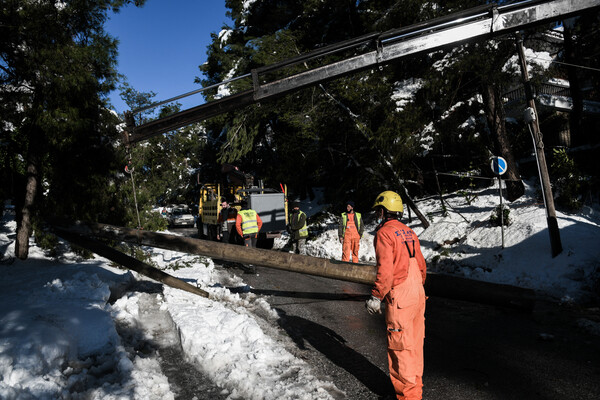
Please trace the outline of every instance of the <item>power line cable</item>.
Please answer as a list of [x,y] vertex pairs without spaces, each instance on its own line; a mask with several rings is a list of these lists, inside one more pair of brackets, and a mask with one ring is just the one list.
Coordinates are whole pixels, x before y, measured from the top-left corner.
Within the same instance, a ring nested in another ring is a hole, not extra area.
[[136,109],[132,111],[133,115],[149,109],[155,108],[161,105],[175,101],[204,91],[210,89],[218,87],[237,80],[251,76],[252,74],[248,73],[243,75],[236,77],[205,87],[176,96],[156,103],[151,104],[147,106]]
[[[563,65],[570,66],[578,68],[591,70],[596,72],[600,72],[600,69],[598,68],[589,67],[581,65],[574,64],[563,62],[552,60],[549,61],[552,63],[554,63]],[[548,61],[547,58],[531,56],[528,56],[528,58],[540,59],[543,60]]]

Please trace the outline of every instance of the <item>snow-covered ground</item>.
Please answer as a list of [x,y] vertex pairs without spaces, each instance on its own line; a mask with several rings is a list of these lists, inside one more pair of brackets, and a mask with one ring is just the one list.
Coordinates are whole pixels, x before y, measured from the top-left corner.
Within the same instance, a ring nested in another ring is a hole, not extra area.
[[[145,341],[166,345],[178,344],[189,362],[216,388],[214,398],[247,399],[328,399],[344,397],[342,390],[324,378],[315,376],[308,365],[290,353],[291,342],[277,328],[277,316],[264,298],[243,290],[233,292],[226,288],[245,288],[245,282],[208,258],[151,248],[153,262],[168,273],[197,285],[211,294],[209,299],[167,287],[162,291],[125,291],[126,286],[146,279],[135,273],[117,268],[104,258],[81,260],[73,252],[52,260],[31,240],[30,257],[25,262],[14,258],[15,223],[12,214],[5,212],[0,227],[0,399],[173,399],[177,390],[161,368],[161,351],[143,351],[138,344]],[[600,209],[586,207],[578,214],[557,213],[564,252],[552,259],[544,207],[531,196],[535,188],[527,187],[528,195],[509,205],[512,224],[504,229],[505,249],[501,248],[501,228],[489,226],[488,219],[499,200],[496,186],[470,193],[470,205],[464,195],[447,196],[447,215],[442,215],[440,200],[432,199],[417,202],[420,211],[432,221],[431,226],[424,230],[417,218],[411,224],[419,235],[430,269],[467,276],[471,278],[531,288],[562,301],[588,301],[600,276]],[[320,234],[307,244],[309,255],[339,259],[341,255],[335,218],[331,218],[310,229]],[[361,262],[375,262],[372,242],[374,225],[370,224],[361,242]],[[307,214],[313,215],[323,206],[314,202],[301,205]],[[197,393],[197,399],[212,398],[205,393]],[[275,243],[277,248],[286,245],[284,238]]]

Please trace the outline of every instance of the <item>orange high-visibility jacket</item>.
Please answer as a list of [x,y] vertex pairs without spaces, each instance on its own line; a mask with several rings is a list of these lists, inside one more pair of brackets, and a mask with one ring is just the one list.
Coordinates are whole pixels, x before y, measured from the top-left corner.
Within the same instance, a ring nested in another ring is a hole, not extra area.
[[423,284],[425,283],[426,275],[426,263],[420,248],[420,243],[414,231],[398,220],[388,220],[377,231],[374,241],[376,251],[377,263],[377,274],[375,283],[371,294],[382,301],[392,288],[406,280],[408,275],[409,257],[409,251],[406,246],[407,244],[412,254],[414,248],[414,252],[422,277]]

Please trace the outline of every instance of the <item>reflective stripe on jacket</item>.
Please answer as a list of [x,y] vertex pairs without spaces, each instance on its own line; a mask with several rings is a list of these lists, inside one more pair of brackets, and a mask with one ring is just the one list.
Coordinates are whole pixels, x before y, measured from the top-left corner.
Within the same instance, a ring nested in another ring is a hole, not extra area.
[[240,215],[242,220],[241,227],[243,235],[247,235],[260,232],[259,230],[256,211],[249,209],[239,211],[238,215]]
[[235,226],[237,217],[237,209],[232,207],[228,207],[222,209],[219,213],[217,221],[218,225],[218,233],[227,232],[231,231],[234,226]]

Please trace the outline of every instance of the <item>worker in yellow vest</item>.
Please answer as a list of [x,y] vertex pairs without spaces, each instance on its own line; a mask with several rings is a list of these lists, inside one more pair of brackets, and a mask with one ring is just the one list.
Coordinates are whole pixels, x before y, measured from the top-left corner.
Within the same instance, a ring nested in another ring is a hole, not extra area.
[[307,218],[305,213],[301,211],[299,203],[293,202],[291,205],[291,212],[289,218],[289,226],[288,226],[292,242],[292,252],[297,252],[302,255],[306,255],[305,246],[308,235]]
[[360,245],[360,240],[363,234],[364,228],[362,218],[360,213],[354,212],[355,203],[351,200],[346,202],[347,212],[342,213],[339,224],[338,233],[339,239],[342,244],[342,261],[349,262],[352,254],[352,262],[357,263],[359,262],[358,254]]
[[244,238],[245,246],[256,248],[258,234],[262,226],[262,220],[256,211],[248,208],[248,203],[246,200],[242,200],[241,205],[241,209],[238,213],[236,220],[236,229],[239,235]]

